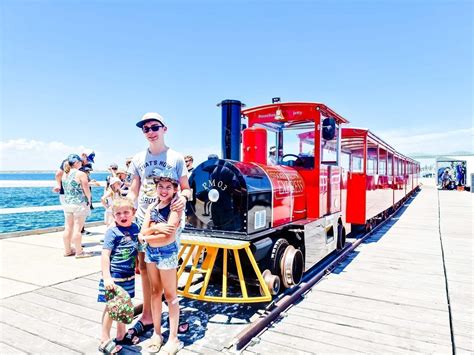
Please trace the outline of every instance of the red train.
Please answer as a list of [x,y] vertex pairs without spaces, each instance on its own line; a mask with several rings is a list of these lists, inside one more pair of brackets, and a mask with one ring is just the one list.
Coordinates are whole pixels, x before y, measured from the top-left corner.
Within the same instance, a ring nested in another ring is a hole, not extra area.
[[[188,234],[250,242],[252,253],[271,293],[277,293],[280,282],[287,288],[299,284],[304,271],[335,250],[344,247],[347,233],[355,226],[369,228],[379,219],[383,218],[417,188],[419,167],[417,162],[399,153],[367,129],[342,128],[348,121],[322,103],[276,103],[242,110],[240,101],[226,100],[222,102],[223,135],[222,139],[223,159],[208,159],[195,168],[190,178],[194,199],[188,204],[186,228]],[[241,129],[241,117],[248,119],[248,128]],[[244,272],[249,268],[248,261],[240,259]],[[240,273],[239,268],[229,266],[229,272]]]

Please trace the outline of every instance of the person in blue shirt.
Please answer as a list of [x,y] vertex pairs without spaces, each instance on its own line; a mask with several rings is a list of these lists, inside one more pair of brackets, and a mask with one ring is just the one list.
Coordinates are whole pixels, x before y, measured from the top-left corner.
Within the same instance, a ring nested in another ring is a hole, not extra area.
[[[113,201],[113,215],[115,222],[115,226],[108,229],[105,234],[101,260],[102,278],[99,283],[99,289],[98,302],[106,302],[105,291],[114,289],[115,285],[119,285],[129,294],[132,299],[135,295],[135,270],[139,229],[137,225],[133,223],[135,211],[134,204],[132,200],[124,198],[118,198]],[[105,308],[102,320],[101,345],[100,343],[99,350],[104,353],[118,353],[121,349],[120,343],[125,343],[124,338],[126,334],[126,327],[124,323],[117,322],[117,335],[115,341],[111,340],[110,333],[113,322]]]

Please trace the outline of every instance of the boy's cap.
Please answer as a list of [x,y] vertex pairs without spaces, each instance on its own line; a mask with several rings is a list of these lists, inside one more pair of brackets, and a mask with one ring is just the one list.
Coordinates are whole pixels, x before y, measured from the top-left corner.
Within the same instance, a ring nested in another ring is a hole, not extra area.
[[111,163],[109,166],[109,168],[116,169],[118,169],[118,165],[115,163]]
[[110,186],[117,182],[122,183],[122,182],[119,178],[115,177],[112,177],[109,182],[109,184]]
[[136,126],[140,128],[142,128],[144,124],[150,121],[156,121],[160,122],[163,126],[166,126],[166,124],[163,117],[158,113],[154,112],[149,112],[144,115],[140,121],[136,123]]
[[126,170],[122,168],[118,168],[116,172],[116,174],[127,174],[127,171]]

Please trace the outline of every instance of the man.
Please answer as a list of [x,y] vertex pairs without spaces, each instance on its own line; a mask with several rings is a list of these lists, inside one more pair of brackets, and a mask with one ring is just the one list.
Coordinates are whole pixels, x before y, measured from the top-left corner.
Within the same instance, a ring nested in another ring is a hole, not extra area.
[[[141,228],[147,207],[157,200],[156,187],[153,178],[153,169],[173,170],[179,182],[181,190],[180,196],[176,201],[172,203],[171,208],[175,210],[183,210],[187,201],[191,199],[192,195],[188,181],[187,173],[183,156],[165,145],[165,135],[167,132],[167,127],[163,117],[159,113],[151,112],[144,115],[141,120],[136,123],[137,127],[141,128],[144,135],[149,144],[147,149],[135,155],[132,160],[128,172],[132,177],[132,182],[127,196],[137,203],[136,222]],[[144,259],[144,249],[139,248],[138,263],[139,268],[142,279],[143,299],[143,309],[141,319],[128,332],[124,340],[135,344],[138,340],[139,335],[153,328],[153,320],[151,312],[151,289]]]
[[193,165],[193,157],[190,155],[186,155],[184,158],[186,165],[187,170],[188,172],[188,176],[189,176],[194,168],[192,165]]
[[276,148],[275,146],[271,146],[269,149],[269,153],[268,164],[271,165],[277,165],[276,152]]

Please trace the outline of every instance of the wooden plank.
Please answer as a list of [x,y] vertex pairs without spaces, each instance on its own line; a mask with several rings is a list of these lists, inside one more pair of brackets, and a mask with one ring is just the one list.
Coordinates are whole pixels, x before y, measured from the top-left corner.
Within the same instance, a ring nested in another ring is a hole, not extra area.
[[[19,349],[17,349],[11,346],[11,344],[7,344],[2,341],[0,341],[0,354],[28,354],[28,353]],[[2,332],[1,332],[3,335],[3,329]],[[4,329],[2,328],[4,327],[0,327],[0,328]]]
[[82,295],[80,295],[67,291],[50,287],[36,290],[35,293],[36,293],[60,300],[64,300],[68,302],[73,304],[80,305],[96,310],[103,311],[103,304],[96,302],[90,297]]
[[17,299],[11,299],[2,301],[2,307],[4,307],[17,312],[21,309],[21,313],[28,315],[28,316],[38,320],[53,324],[64,329],[67,329],[74,332],[79,336],[84,335],[99,340],[99,338],[101,327],[101,318],[86,319],[86,318],[73,315],[60,311],[52,312],[50,308],[28,302],[28,301]]
[[437,342],[446,345],[450,345],[450,330],[449,325],[445,319],[442,325],[429,323],[421,319],[416,319],[408,316],[407,318],[397,317],[399,307],[392,308],[393,313],[389,315],[368,312],[362,309],[358,310],[347,309],[339,304],[332,306],[319,305],[314,303],[304,301],[288,311],[290,315],[294,314],[300,316],[310,317],[317,321],[322,321],[330,323],[347,324],[365,329],[387,334],[404,336],[421,340]]
[[[2,318],[7,319],[10,325],[14,325],[24,331],[45,339],[50,342],[60,345],[68,349],[80,352],[93,352],[97,351],[98,342],[97,338],[91,337],[84,334],[80,336],[78,336],[77,330],[75,331],[65,328],[65,326],[59,325],[52,322],[47,318],[44,320],[36,318],[32,315],[26,314],[1,306],[2,314]],[[100,334],[98,330],[96,334]]]
[[[2,341],[19,350],[26,353],[33,354],[66,354],[64,353],[73,354],[79,354],[83,352],[70,348],[67,344],[51,341],[36,332],[26,331],[16,327],[17,325],[24,326],[23,324],[19,323],[16,318],[13,319],[15,326],[1,322],[1,329]],[[5,320],[5,314],[1,316]],[[28,321],[33,322],[30,318]]]
[[104,305],[102,305],[102,310],[92,308],[85,306],[67,302],[56,298],[54,298],[37,293],[27,293],[22,295],[17,296],[14,300],[23,300],[35,305],[42,306],[49,309],[53,312],[57,312],[72,315],[100,323],[103,312]]

